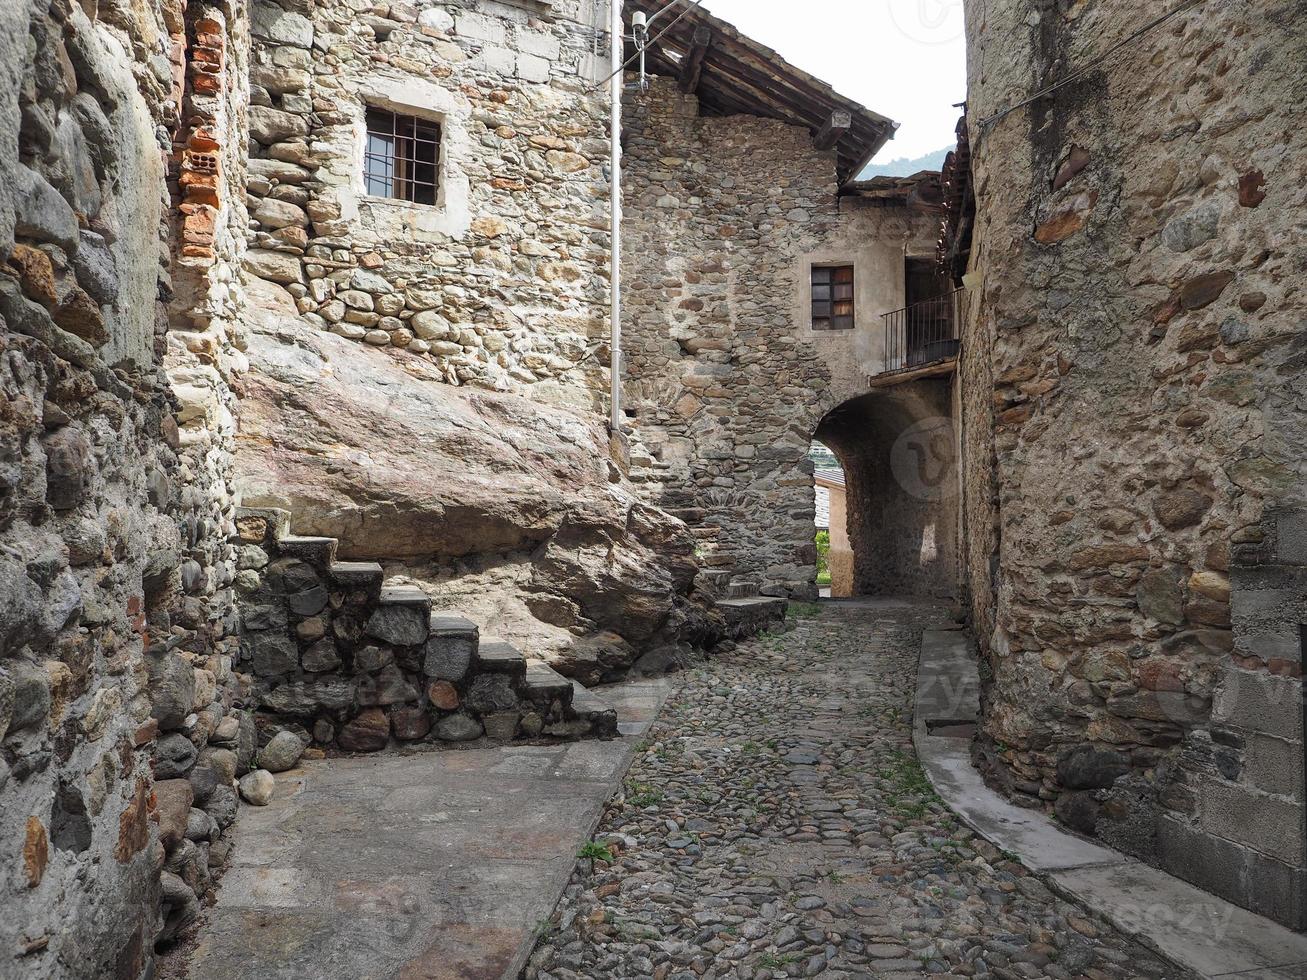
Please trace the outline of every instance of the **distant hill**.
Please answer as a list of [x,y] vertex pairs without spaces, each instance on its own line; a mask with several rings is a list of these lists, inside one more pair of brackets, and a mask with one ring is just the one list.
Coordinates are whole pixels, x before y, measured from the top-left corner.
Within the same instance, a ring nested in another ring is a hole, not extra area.
[[870,164],[860,175],[858,179],[865,180],[875,176],[910,176],[924,170],[937,170],[941,169],[946,156],[954,147],[950,146],[917,158],[898,158],[887,162]]

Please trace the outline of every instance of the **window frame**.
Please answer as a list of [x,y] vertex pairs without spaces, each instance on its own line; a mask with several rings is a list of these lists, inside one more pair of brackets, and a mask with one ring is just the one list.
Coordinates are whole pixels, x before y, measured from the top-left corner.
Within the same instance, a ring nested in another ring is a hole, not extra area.
[[[444,120],[368,101],[363,104],[363,142],[360,174],[364,196],[375,201],[384,201],[394,205],[427,208],[443,207],[445,186],[443,175],[446,129]],[[389,193],[378,193],[378,183],[390,185]],[[415,175],[429,172],[430,180]],[[375,151],[374,146],[382,146],[383,152]]]
[[857,324],[856,303],[856,265],[851,262],[822,262],[811,264],[809,271],[809,321],[811,330],[825,332],[839,332],[856,330]]

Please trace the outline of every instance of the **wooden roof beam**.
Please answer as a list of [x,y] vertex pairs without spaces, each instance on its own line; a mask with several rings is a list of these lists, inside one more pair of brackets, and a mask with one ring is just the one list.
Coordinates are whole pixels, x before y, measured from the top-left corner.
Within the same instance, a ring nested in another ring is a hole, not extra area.
[[693,94],[698,87],[705,57],[712,42],[713,33],[708,26],[697,26],[693,33],[691,43],[683,57],[679,72],[679,86],[682,93]]
[[834,110],[818,131],[813,141],[818,150],[828,150],[834,147],[850,130],[852,126],[852,116],[850,112],[842,110]]

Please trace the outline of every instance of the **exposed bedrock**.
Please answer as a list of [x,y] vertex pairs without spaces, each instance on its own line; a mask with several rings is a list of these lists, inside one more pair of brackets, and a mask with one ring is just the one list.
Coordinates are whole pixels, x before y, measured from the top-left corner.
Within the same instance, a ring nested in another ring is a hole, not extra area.
[[610,455],[603,425],[520,397],[447,385],[428,363],[403,351],[366,349],[329,333],[312,331],[293,318],[293,302],[279,287],[257,281],[250,291],[260,308],[250,338],[250,360],[256,367],[245,380],[237,457],[238,489],[244,505],[290,509],[297,533],[338,537],[342,557],[381,560],[389,575],[404,575],[426,586],[436,600],[584,681],[616,676],[646,651],[711,635],[710,625],[692,595],[697,566],[693,539],[683,522],[638,500]]

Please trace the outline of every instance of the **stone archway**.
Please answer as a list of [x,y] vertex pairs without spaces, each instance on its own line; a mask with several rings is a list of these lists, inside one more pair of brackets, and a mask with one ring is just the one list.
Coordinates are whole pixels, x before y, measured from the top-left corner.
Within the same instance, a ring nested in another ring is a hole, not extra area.
[[831,449],[844,470],[847,535],[852,554],[852,567],[847,573],[832,567],[832,577],[848,576],[848,587],[834,592],[861,595],[907,594],[940,597],[956,596],[958,531],[956,445],[951,417],[952,387],[950,378],[927,378],[878,389],[848,400],[826,413],[814,429],[813,438]]

